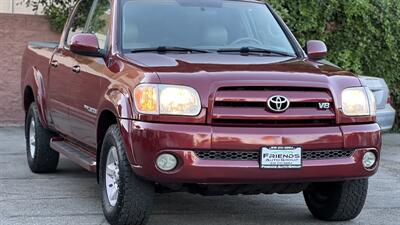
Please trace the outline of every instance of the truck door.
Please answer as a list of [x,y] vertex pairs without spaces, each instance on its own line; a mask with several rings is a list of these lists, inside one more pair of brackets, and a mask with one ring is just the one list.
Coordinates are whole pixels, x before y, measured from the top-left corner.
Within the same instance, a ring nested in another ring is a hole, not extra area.
[[[78,141],[95,149],[97,145],[96,132],[97,119],[100,112],[96,111],[101,98],[104,98],[104,93],[100,90],[101,84],[101,80],[105,79],[103,75],[107,67],[104,58],[81,55],[75,54],[74,63],[73,67],[76,68],[75,75],[70,77],[71,85],[71,90],[70,95],[71,101],[70,118],[71,136]],[[93,2],[92,10],[90,11],[88,20],[86,24],[85,33],[92,33],[96,35],[99,43],[100,51],[106,54],[108,46],[108,39],[109,27],[111,16],[110,4],[109,0],[98,0]]]
[[77,65],[75,55],[69,49],[69,44],[71,39],[74,34],[83,32],[86,24],[86,20],[89,14],[90,8],[87,7],[87,1],[81,1],[74,9],[68,22],[66,32],[58,48],[54,52],[53,56],[50,63],[49,78],[49,93],[48,98],[49,120],[56,130],[67,136],[71,136],[70,116],[70,112],[73,101],[71,97],[71,92],[77,92],[73,88],[77,86],[72,83],[77,81],[73,78],[77,76],[75,65]]
[[50,63],[49,78],[48,93],[48,104],[49,116],[48,120],[54,127],[57,131],[63,134],[67,135],[69,132],[69,113],[70,97],[69,99],[70,92],[69,85],[70,87],[70,82],[69,78],[70,74],[69,67],[72,62],[65,60],[64,52],[62,48],[57,48],[54,53]]

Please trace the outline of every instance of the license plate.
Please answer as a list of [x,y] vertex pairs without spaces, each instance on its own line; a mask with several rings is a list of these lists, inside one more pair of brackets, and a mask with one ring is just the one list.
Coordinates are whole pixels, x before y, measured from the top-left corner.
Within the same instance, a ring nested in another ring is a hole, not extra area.
[[261,151],[261,168],[268,169],[297,169],[302,168],[302,149],[299,147],[288,147],[282,146],[284,147],[278,146],[280,147],[263,147]]

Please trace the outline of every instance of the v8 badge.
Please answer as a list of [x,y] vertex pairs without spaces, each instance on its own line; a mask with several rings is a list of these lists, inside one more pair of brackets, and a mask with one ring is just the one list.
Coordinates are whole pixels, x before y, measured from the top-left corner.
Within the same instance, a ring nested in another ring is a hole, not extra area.
[[318,103],[318,109],[323,110],[331,109],[330,108],[330,103],[328,102],[320,102],[322,103]]

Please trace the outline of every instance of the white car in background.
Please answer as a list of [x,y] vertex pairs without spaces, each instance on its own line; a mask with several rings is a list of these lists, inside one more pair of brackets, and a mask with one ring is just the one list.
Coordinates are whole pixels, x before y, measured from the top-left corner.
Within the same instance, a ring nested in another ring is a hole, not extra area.
[[373,93],[375,97],[377,106],[377,121],[383,131],[388,131],[392,129],[395,119],[396,113],[395,109],[391,105],[391,100],[389,88],[384,79],[375,77],[359,76],[363,85],[368,87]]

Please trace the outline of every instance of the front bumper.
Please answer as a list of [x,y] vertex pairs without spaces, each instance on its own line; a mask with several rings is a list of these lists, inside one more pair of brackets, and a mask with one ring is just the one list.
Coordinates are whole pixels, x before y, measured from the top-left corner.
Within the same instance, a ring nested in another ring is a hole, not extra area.
[[389,104],[388,104],[382,109],[378,109],[376,113],[377,121],[383,132],[384,131],[388,131],[392,129],[395,119],[396,113],[395,109]]
[[[376,173],[379,163],[371,170],[363,169],[362,158],[365,152],[372,149],[377,153],[379,159],[381,144],[381,134],[379,124],[352,125],[329,127],[284,128],[215,127],[203,125],[164,124],[142,122],[126,120],[120,120],[121,129],[127,149],[127,153],[135,173],[143,178],[160,183],[193,183],[216,184],[284,183],[328,181],[335,181],[368,177]],[[348,158],[319,160],[304,160],[302,169],[285,169],[281,170],[261,169],[258,161],[203,160],[197,157],[194,151],[199,150],[224,150],[257,151],[264,146],[300,146],[306,151],[334,149],[351,149],[355,150],[354,154]],[[157,156],[164,152],[173,153],[179,158],[179,164],[176,170],[167,173],[159,171],[155,164]]]

